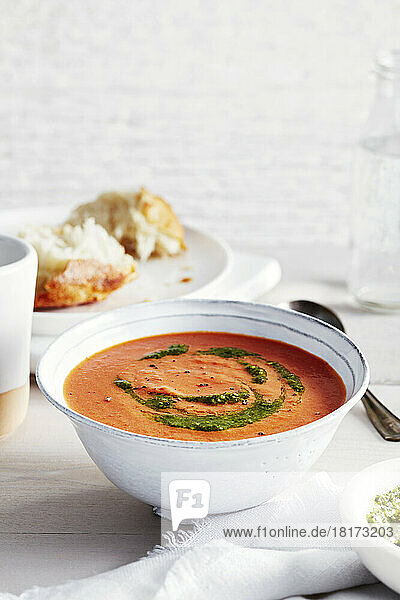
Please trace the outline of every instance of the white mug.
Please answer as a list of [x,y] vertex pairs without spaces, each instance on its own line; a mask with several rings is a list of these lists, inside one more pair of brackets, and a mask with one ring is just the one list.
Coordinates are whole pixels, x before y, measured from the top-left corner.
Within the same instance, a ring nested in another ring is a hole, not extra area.
[[30,370],[29,366],[31,331],[33,308],[37,270],[37,256],[35,250],[23,240],[12,236],[0,235],[0,438],[12,433],[23,421],[28,407]]

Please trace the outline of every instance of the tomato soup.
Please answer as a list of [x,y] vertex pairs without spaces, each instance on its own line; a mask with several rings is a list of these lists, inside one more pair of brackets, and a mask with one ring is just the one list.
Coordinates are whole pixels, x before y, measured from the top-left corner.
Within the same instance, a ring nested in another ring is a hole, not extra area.
[[188,332],[154,336],[126,342],[101,351],[82,362],[68,376],[64,385],[64,394],[68,405],[74,410],[94,420],[128,431],[161,438],[206,441],[232,440],[262,436],[293,429],[316,420],[330,413],[345,402],[346,392],[342,379],[325,361],[297,347],[275,340],[221,332]]

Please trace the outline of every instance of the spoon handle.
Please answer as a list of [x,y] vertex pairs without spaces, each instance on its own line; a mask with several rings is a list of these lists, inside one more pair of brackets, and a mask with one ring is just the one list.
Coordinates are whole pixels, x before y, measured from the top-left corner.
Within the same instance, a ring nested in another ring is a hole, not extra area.
[[376,396],[368,389],[362,399],[364,405],[368,416],[375,428],[384,439],[388,441],[396,441],[400,442],[400,419],[396,416],[378,400]]

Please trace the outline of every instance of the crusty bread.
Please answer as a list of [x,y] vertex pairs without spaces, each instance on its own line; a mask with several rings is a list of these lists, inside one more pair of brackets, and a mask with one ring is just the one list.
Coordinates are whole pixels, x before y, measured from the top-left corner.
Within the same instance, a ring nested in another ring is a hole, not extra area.
[[42,290],[37,293],[35,303],[35,308],[43,308],[78,305],[103,300],[112,292],[120,287],[127,281],[128,277],[109,264],[103,264],[93,259],[73,259],[68,262],[64,270],[46,281]]
[[169,204],[164,200],[149,193],[146,189],[142,188],[139,192],[111,192],[102,194],[94,201],[80,206],[75,209],[67,222],[73,225],[79,225],[88,217],[94,218],[96,222],[102,226],[125,247],[126,251],[143,261],[147,260],[151,255],[163,256],[168,255],[173,256],[185,249],[183,227]]
[[132,257],[124,252],[124,248],[98,224],[92,219],[87,219],[81,225],[73,226],[68,224],[58,227],[41,226],[26,228],[20,235],[33,245],[38,253],[39,263],[35,302],[35,308],[46,308],[77,305],[102,300],[135,276],[135,263]]

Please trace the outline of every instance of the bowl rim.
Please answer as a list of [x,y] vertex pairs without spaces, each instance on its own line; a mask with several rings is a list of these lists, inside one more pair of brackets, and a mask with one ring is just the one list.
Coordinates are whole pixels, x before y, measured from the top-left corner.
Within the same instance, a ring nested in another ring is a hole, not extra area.
[[211,449],[218,448],[231,448],[237,446],[245,446],[270,443],[277,443],[286,438],[294,437],[311,431],[338,418],[340,415],[344,416],[363,396],[368,386],[370,374],[369,366],[365,357],[356,344],[344,333],[321,320],[299,312],[265,303],[229,300],[179,298],[148,303],[144,306],[155,307],[170,304],[178,305],[190,302],[196,305],[227,305],[239,308],[251,306],[269,309],[282,314],[294,314],[300,318],[332,331],[341,338],[345,339],[356,352],[360,360],[363,370],[363,378],[362,383],[358,390],[343,404],[330,413],[317,420],[293,429],[258,437],[243,438],[235,440],[210,441],[184,440],[151,436],[125,430],[99,422],[75,411],[67,406],[62,404],[48,393],[41,377],[41,371],[54,345],[59,343],[61,338],[72,333],[77,329],[90,328],[96,320],[102,320],[108,315],[125,311],[130,307],[125,306],[101,313],[85,320],[69,328],[55,338],[40,358],[36,368],[36,379],[38,387],[49,402],[62,412],[68,416],[73,423],[77,422],[114,436],[127,439],[133,439],[152,445],[164,445],[170,447]]

